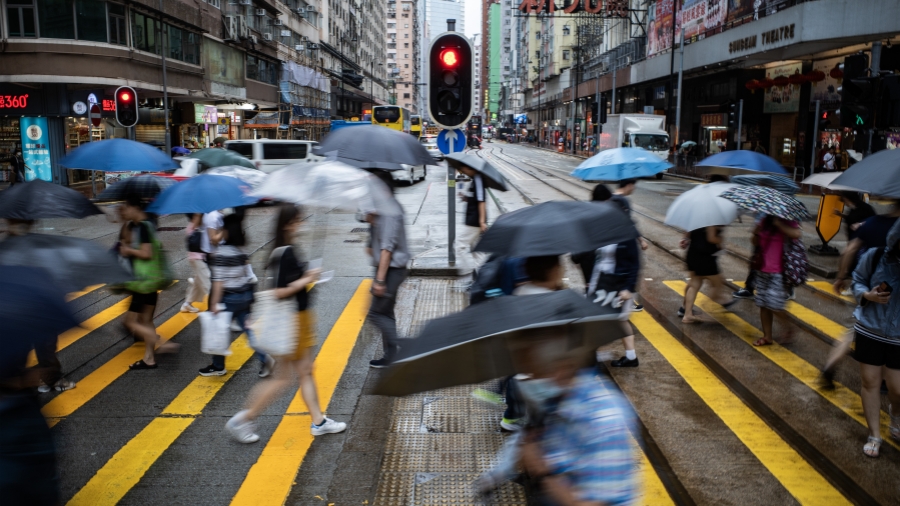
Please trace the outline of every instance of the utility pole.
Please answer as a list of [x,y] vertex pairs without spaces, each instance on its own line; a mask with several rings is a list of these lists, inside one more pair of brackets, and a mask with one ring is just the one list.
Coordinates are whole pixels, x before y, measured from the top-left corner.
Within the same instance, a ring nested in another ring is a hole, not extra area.
[[680,54],[680,63],[678,77],[676,114],[675,137],[675,145],[677,146],[680,142],[680,129],[681,119],[682,97],[683,70],[684,58],[684,28],[681,29]]
[[[165,129],[165,148],[168,156],[172,155],[171,135],[169,121],[168,97],[167,88],[167,72],[165,35],[164,30],[164,24],[160,23],[161,42],[162,46],[161,51],[162,76],[163,84],[163,101]],[[163,12],[163,0],[159,0],[159,8],[160,12]]]
[[[880,73],[880,63],[882,47],[882,43],[880,40],[872,42],[871,57],[871,76],[877,78]],[[872,149],[874,129],[874,116],[873,118],[873,127],[869,129],[868,136],[868,146],[866,155],[872,155]],[[876,116],[878,113],[876,110],[875,112]]]
[[816,100],[815,111],[815,115],[813,125],[812,148],[811,158],[810,173],[811,174],[815,171],[815,167],[817,151],[818,128],[820,111],[821,104],[820,100]]

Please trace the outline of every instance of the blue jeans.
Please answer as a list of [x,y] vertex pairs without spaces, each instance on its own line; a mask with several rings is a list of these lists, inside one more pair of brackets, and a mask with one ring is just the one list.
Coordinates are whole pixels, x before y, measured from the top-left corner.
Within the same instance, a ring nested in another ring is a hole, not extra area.
[[[233,313],[234,318],[243,331],[247,333],[250,342],[252,347],[254,340],[251,330],[247,327],[246,322],[253,300],[253,290],[237,293],[233,292],[227,292],[223,294],[222,302],[226,307],[225,311]],[[225,356],[217,355],[212,355],[212,364],[216,369],[225,368]],[[256,355],[259,360],[264,363],[266,355],[256,350]]]

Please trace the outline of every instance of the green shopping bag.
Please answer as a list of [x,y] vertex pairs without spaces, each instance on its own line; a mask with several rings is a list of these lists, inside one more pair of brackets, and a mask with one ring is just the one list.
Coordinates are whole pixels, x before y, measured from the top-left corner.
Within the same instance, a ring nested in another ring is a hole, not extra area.
[[156,236],[153,226],[148,222],[144,222],[149,228],[151,236],[152,257],[148,260],[134,258],[132,264],[134,279],[121,286],[126,290],[136,293],[148,294],[164,289],[172,282],[173,278],[161,243]]

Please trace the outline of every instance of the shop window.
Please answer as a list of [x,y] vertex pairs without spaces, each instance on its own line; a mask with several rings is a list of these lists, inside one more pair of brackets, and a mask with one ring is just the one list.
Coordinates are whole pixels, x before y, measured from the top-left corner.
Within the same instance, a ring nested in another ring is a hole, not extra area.
[[158,54],[160,53],[157,38],[160,22],[139,12],[132,12],[132,24],[133,46],[137,49]]
[[36,37],[36,30],[34,0],[7,0],[7,26],[9,37]]
[[76,10],[77,38],[81,40],[100,42],[107,42],[108,38],[106,24],[106,3],[94,0],[76,0],[75,5]]
[[127,31],[124,5],[115,4],[107,3],[108,15],[109,42],[112,44],[127,45]]
[[75,27],[71,0],[38,0],[38,13],[40,36],[44,38],[75,39]]

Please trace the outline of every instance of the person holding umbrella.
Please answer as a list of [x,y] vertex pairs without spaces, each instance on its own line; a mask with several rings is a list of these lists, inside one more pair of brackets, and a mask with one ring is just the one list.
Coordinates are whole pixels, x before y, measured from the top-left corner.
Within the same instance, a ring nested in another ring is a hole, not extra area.
[[787,220],[768,214],[757,226],[753,234],[752,243],[758,250],[755,279],[756,285],[756,303],[759,307],[763,330],[763,336],[754,342],[755,346],[771,345],[773,341],[773,322],[776,317],[788,330],[782,342],[786,343],[792,341],[792,332],[784,314],[785,305],[788,299],[788,290],[783,257],[786,241],[802,238],[802,232],[798,222]]
[[460,243],[467,247],[473,262],[473,267],[478,268],[485,258],[484,254],[474,252],[474,248],[481,236],[487,229],[486,192],[487,188],[491,188],[501,191],[507,191],[506,180],[498,170],[483,159],[475,156],[459,153],[447,154],[448,163],[471,180],[466,192],[462,195],[466,205],[465,221],[466,229],[461,235]]

